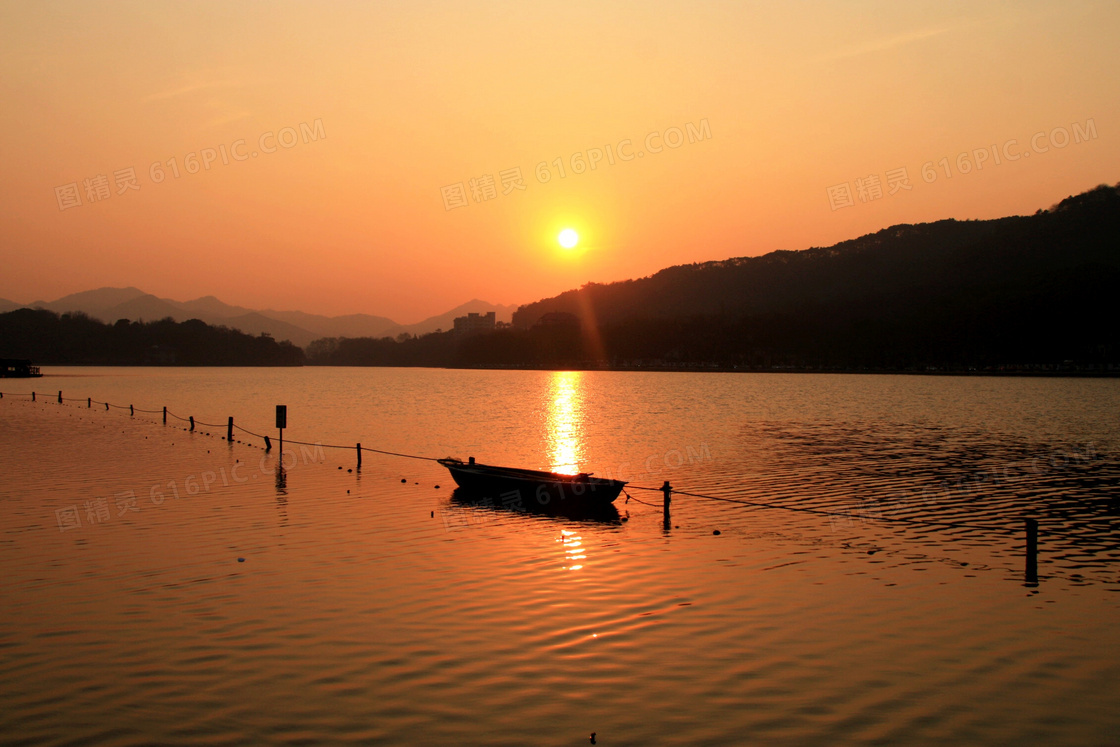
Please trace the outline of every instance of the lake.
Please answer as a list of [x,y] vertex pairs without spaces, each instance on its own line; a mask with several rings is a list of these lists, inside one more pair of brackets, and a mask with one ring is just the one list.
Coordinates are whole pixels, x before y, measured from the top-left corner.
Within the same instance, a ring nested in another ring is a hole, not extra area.
[[[45,368],[42,380],[0,380],[0,564],[0,734],[4,743],[129,745],[159,743],[577,745],[682,744],[1106,744],[1120,735],[1120,482],[1120,380],[850,375],[348,369]],[[632,483],[609,516],[554,515],[463,499],[435,456],[619,478]],[[1025,522],[1039,521],[1038,581],[1025,576]],[[284,466],[280,466],[273,418],[276,404],[288,405]],[[674,487],[671,525],[663,527],[660,485]],[[425,459],[367,453],[356,470],[356,443]],[[230,415],[237,427],[234,443],[222,440]]]

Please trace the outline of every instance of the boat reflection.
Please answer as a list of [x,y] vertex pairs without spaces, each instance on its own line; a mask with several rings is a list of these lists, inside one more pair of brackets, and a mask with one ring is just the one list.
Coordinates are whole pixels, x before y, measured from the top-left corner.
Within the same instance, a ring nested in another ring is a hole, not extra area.
[[540,516],[559,517],[579,521],[584,521],[608,524],[621,524],[621,517],[616,507],[610,503],[603,504],[585,503],[574,501],[551,501],[543,506],[533,499],[525,500],[513,495],[495,496],[458,487],[451,494],[452,505],[474,508],[483,511],[506,512]]

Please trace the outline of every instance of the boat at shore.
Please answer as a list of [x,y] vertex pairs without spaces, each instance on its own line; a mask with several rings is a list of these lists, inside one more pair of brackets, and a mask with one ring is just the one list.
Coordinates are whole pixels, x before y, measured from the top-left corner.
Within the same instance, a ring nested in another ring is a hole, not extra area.
[[564,474],[545,471],[494,466],[477,463],[472,456],[467,463],[457,458],[448,457],[436,461],[449,470],[458,487],[478,495],[484,495],[511,507],[547,506],[551,504],[576,503],[585,505],[598,504],[604,505],[612,503],[627,483],[623,481],[595,477],[590,473]]
[[39,367],[32,365],[30,360],[24,359],[4,359],[0,358],[0,378],[35,378],[42,377]]

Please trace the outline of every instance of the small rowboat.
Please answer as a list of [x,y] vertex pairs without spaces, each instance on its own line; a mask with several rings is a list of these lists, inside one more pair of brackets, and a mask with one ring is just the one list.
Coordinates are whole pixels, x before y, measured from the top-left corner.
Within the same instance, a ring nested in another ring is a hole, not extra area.
[[542,506],[570,503],[607,505],[612,503],[626,485],[624,481],[593,477],[591,473],[563,474],[544,471],[493,466],[476,463],[472,456],[467,463],[453,457],[436,460],[449,470],[452,477],[460,488],[478,494],[482,494],[505,501],[516,497],[519,503]]

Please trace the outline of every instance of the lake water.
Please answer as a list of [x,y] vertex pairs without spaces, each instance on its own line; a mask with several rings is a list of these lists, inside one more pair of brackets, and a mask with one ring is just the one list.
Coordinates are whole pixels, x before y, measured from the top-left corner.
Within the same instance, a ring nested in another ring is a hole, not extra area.
[[[1120,482],[1120,381],[1108,380],[684,373],[479,371],[388,369],[195,369],[47,368],[43,380],[1,382],[0,419],[0,742],[15,744],[587,744],[593,731],[599,745],[706,744],[1111,744],[1120,732]],[[617,514],[590,520],[489,506],[453,497],[448,473],[434,462],[367,453],[356,471],[356,443],[388,451],[602,475],[706,496],[674,495],[671,528],[662,527],[661,493],[634,489],[616,501]],[[271,436],[276,403],[289,406],[284,469],[245,431],[224,442],[225,422]],[[1039,520],[1038,583],[1024,578],[1024,518]],[[177,416],[206,423],[190,434]],[[350,448],[298,447],[291,440]],[[86,406],[86,397],[124,407]]]

